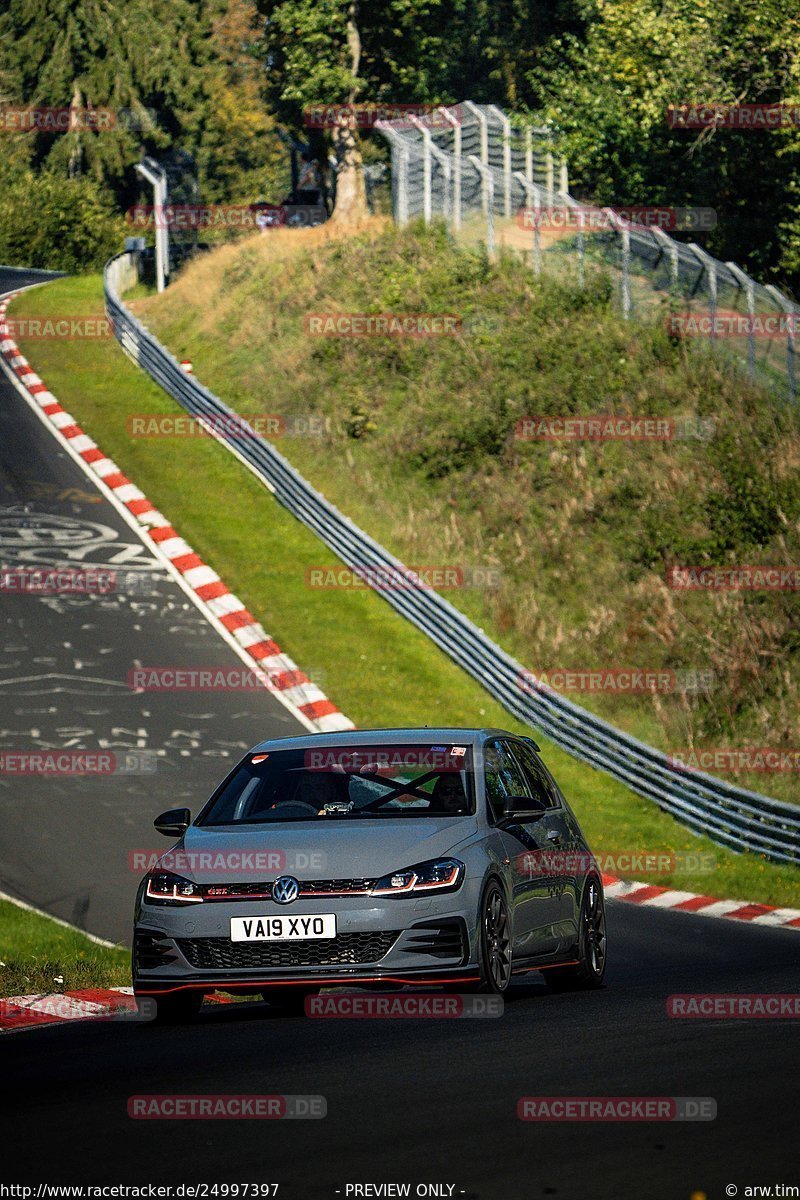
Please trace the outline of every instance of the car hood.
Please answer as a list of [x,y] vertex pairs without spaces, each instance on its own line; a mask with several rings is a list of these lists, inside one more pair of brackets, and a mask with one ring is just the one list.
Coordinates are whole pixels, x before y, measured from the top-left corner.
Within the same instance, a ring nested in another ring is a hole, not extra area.
[[382,818],[374,820],[338,819],[244,827],[190,827],[179,842],[161,858],[160,865],[199,883],[228,881],[251,882],[269,881],[281,874],[291,874],[299,880],[373,878],[444,855],[477,831],[476,816],[456,817]]

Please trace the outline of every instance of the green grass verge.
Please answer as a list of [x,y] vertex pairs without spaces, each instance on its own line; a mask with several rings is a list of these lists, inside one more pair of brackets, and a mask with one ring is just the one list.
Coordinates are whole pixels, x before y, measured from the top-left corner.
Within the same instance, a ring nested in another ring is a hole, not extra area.
[[[216,569],[281,645],[304,669],[320,679],[331,698],[360,726],[450,725],[495,725],[523,733],[527,729],[511,718],[485,691],[372,592],[310,590],[305,585],[305,568],[337,562],[315,537],[286,512],[230,454],[210,439],[192,438],[177,442],[129,437],[130,417],[151,413],[181,413],[180,408],[126,359],[114,341],[38,341],[21,347],[63,405],[176,526],[196,551]],[[544,754],[576,810],[595,851],[604,854],[702,852],[715,857],[714,872],[667,872],[647,879],[709,894],[787,906],[799,903],[800,869],[778,867],[751,855],[734,855],[691,832],[608,776],[580,763],[542,738]],[[13,304],[15,316],[84,315],[102,311],[102,282],[97,276],[62,280],[27,294]]]
[[130,984],[130,953],[123,948],[107,948],[94,943],[78,930],[67,928],[40,914],[22,909],[8,901],[0,901],[0,997],[47,993],[60,993],[94,987],[126,986]]

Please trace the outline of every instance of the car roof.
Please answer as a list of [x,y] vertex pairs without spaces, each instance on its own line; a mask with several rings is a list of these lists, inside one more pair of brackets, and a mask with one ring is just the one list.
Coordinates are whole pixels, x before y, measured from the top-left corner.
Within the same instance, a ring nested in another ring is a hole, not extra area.
[[284,749],[308,749],[324,747],[338,747],[398,744],[404,745],[443,742],[455,742],[475,746],[493,736],[514,737],[508,731],[496,728],[424,727],[407,728],[363,729],[325,733],[319,732],[291,737],[265,740],[252,749],[256,752],[273,751]]

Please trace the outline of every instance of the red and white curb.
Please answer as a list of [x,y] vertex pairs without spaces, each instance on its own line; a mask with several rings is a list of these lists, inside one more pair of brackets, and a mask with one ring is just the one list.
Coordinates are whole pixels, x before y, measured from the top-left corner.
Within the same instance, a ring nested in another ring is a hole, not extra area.
[[100,449],[56,399],[32,368],[8,333],[6,310],[18,291],[0,300],[0,353],[32,405],[37,406],[69,449],[101,483],[147,535],[155,552],[178,573],[183,584],[204,612],[234,640],[236,648],[255,662],[268,681],[265,685],[311,730],[325,732],[354,729],[354,725],[297,666],[280,648],[212,568],[207,565],[180,536],[169,521]]
[[746,922],[757,925],[800,929],[800,910],[777,907],[743,901],[729,900],[633,881],[628,881],[609,875],[603,875],[604,892],[607,899],[624,901],[648,908],[666,909],[708,917],[723,918]]
[[75,1020],[119,1019],[136,1016],[136,1003],[130,987],[109,989],[85,989],[73,992],[38,995],[26,995],[0,999],[0,1030],[8,1031],[54,1024]]
[[[0,1032],[11,1032],[74,1021],[148,1021],[147,1011],[139,1012],[131,987],[85,989],[69,992],[19,996],[0,999]],[[234,1003],[231,998],[214,993],[204,998],[213,1003]]]

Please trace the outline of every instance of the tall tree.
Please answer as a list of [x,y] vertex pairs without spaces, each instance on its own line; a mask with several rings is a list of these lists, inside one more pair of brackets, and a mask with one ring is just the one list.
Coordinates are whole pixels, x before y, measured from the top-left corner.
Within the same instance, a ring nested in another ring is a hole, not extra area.
[[[279,113],[291,124],[302,124],[306,110],[321,107],[429,102],[437,103],[454,99],[445,89],[449,51],[447,31],[452,12],[460,11],[466,0],[372,0],[368,3],[357,0],[257,0],[266,20],[267,67],[270,95]],[[337,199],[335,219],[352,223],[367,214],[362,174],[362,152],[357,120],[343,111],[331,131],[337,166]]]

